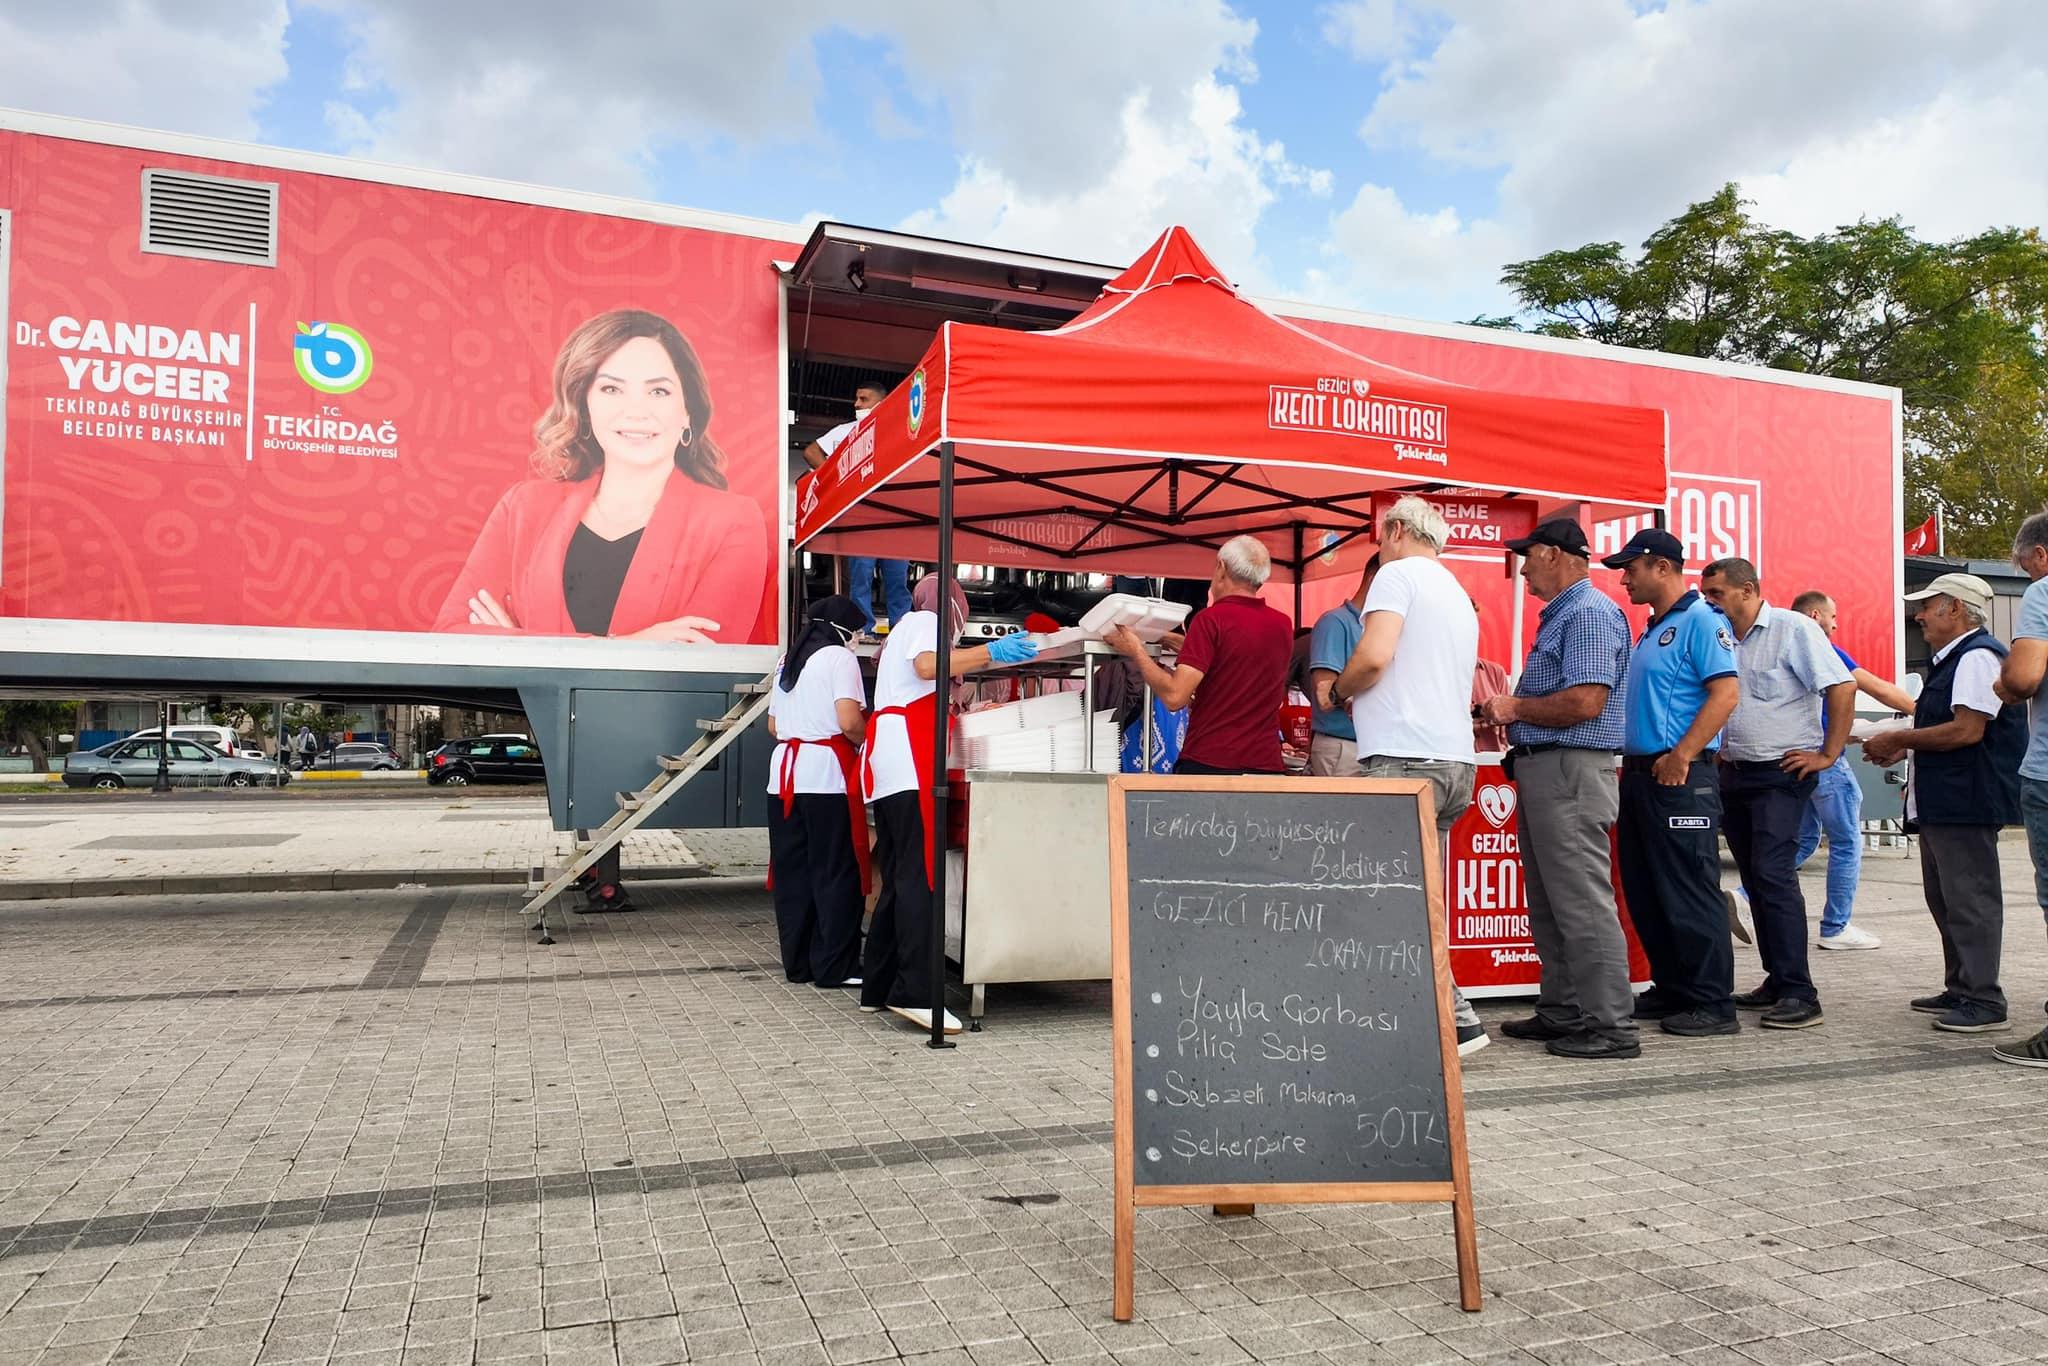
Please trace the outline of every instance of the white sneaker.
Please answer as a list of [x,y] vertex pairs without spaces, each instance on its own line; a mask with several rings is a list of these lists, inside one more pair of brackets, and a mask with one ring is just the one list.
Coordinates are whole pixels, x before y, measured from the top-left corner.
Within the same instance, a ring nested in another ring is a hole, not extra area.
[[1816,941],[1818,948],[1836,950],[1855,950],[1876,949],[1882,946],[1882,939],[1874,933],[1862,929],[1852,923],[1833,935],[1820,936]]
[[[927,1008],[908,1008],[889,1006],[890,1011],[917,1026],[920,1030],[929,1031],[932,1023],[931,1011]],[[943,1032],[947,1034],[957,1034],[963,1031],[962,1022],[949,1010],[944,1013]]]
[[[1724,889],[1722,894],[1725,904],[1729,930],[1733,939],[1745,945],[1753,944],[1753,936],[1742,920],[1736,893]],[[1746,901],[1746,890],[1743,897]]]

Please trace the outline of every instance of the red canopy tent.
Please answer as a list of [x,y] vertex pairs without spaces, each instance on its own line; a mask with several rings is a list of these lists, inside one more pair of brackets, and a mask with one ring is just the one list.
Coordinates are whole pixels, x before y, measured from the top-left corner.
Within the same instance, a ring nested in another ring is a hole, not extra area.
[[[1374,492],[1405,489],[1523,495],[1549,506],[1581,504],[1595,521],[1664,506],[1666,426],[1660,410],[1488,392],[1389,367],[1306,332],[1240,296],[1182,228],[1171,228],[1070,324],[1036,334],[949,321],[916,368],[799,488],[795,545],[823,551],[1205,578],[1221,541],[1247,531],[1267,541],[1278,581],[1351,572],[1357,557],[1334,553],[1369,532]],[[952,463],[954,556],[939,555],[943,472],[924,459]]]
[[[948,321],[911,375],[861,421],[828,461],[799,482],[791,568],[792,614],[801,602],[796,558],[802,549],[929,560],[948,578],[959,561],[1156,576],[1208,577],[1216,547],[1234,534],[1257,534],[1268,546],[1280,582],[1355,571],[1371,528],[1373,495],[1394,490],[1524,496],[1542,507],[1569,506],[1595,521],[1664,508],[1667,428],[1661,410],[1493,393],[1385,366],[1270,315],[1235,291],[1182,228],[1173,227],[1066,326],[1036,334]],[[936,772],[947,773],[951,642],[939,635]],[[943,912],[932,920],[932,1047],[944,1047]],[[934,825],[946,830],[947,780],[934,790]],[[946,906],[944,858],[934,871],[936,906]]]

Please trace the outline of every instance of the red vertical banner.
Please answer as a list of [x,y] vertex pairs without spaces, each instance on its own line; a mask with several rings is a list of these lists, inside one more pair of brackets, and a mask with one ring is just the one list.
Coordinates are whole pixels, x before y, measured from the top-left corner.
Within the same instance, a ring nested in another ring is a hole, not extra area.
[[[1473,996],[1535,996],[1540,982],[1540,964],[1530,932],[1526,884],[1523,871],[1517,790],[1498,765],[1482,765],[1477,770],[1472,803],[1450,833],[1444,905],[1447,918],[1447,941],[1454,980]],[[1616,901],[1628,947],[1630,981],[1640,986],[1649,983],[1649,966],[1628,918],[1617,867],[1613,873]]]

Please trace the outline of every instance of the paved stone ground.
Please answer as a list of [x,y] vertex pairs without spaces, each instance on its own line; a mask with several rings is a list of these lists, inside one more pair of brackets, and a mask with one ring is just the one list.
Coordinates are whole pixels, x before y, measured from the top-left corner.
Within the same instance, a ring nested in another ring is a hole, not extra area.
[[[860,1015],[848,995],[785,985],[775,971],[767,898],[749,883],[702,881],[646,890],[641,914],[575,920],[552,950],[531,943],[511,889],[0,904],[0,1362],[517,1362],[1021,1363],[1066,1360],[1580,1363],[2004,1363],[2048,1354],[2048,1074],[1990,1063],[1985,1040],[1939,1036],[1903,1000],[1938,983],[1939,956],[1906,862],[1875,859],[1858,919],[1887,937],[1884,950],[1818,960],[1829,1020],[1819,1031],[1686,1042],[1653,1033],[1636,1063],[1571,1064],[1503,1039],[1471,1061],[1466,1089],[1487,1307],[1457,1311],[1448,1210],[1438,1207],[1267,1208],[1246,1221],[1181,1210],[1140,1212],[1138,1321],[1109,1320],[1110,1092],[1107,990],[1098,984],[996,991],[988,1030],[938,1054],[891,1017]],[[2016,845],[2007,846],[2007,983],[2024,1029],[2048,984],[2048,950]]]
[[[571,836],[552,830],[543,796],[408,796],[302,799],[255,792],[208,799],[155,801],[146,794],[113,794],[82,801],[33,798],[0,806],[0,896],[57,896],[108,894],[170,879],[174,890],[200,892],[268,885],[281,890],[325,889],[335,872],[389,885],[411,878],[519,882],[534,865],[559,863],[572,844]],[[766,830],[650,831],[628,835],[624,855],[627,868],[671,876],[766,866]]]

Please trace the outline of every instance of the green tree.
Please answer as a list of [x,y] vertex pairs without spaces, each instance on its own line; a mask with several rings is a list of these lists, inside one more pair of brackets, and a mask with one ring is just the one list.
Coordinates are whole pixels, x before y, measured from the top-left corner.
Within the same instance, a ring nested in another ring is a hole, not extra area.
[[2037,229],[1993,229],[1949,243],[1923,242],[1896,219],[1862,221],[1808,238],[1759,224],[1733,184],[1657,229],[1632,258],[1618,242],[1596,243],[1510,264],[1502,278],[1517,294],[1525,325],[1538,332],[1897,386],[1904,402],[1907,526],[1941,511],[1951,553],[2003,558],[2018,520],[2043,502],[2048,450],[2048,251]]
[[9,746],[19,745],[27,749],[35,772],[48,772],[49,749],[56,736],[72,731],[77,719],[79,703],[70,701],[0,700],[0,734]]

